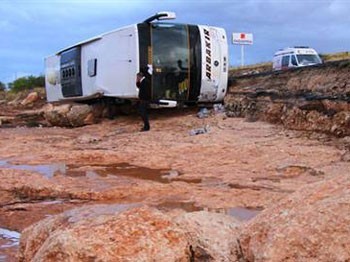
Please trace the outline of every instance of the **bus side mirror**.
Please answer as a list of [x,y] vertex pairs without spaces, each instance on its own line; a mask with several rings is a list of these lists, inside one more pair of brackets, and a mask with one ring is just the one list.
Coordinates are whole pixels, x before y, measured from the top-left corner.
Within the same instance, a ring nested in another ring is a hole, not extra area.
[[160,12],[156,14],[160,17],[156,18],[159,20],[167,20],[176,19],[176,15],[175,12],[171,12],[163,11],[165,12]]

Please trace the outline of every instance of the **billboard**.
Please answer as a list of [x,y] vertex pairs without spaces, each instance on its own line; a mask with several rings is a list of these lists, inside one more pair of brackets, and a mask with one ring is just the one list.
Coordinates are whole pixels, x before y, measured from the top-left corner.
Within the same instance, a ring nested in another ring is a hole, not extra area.
[[242,45],[252,45],[253,43],[253,34],[251,33],[232,33],[232,36],[233,44]]

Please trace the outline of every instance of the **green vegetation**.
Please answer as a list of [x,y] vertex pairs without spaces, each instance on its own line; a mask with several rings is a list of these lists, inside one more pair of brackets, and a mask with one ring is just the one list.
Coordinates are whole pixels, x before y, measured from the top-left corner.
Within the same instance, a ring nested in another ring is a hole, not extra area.
[[30,90],[34,88],[35,87],[44,87],[45,83],[45,79],[44,76],[37,76],[39,77],[32,76],[28,76],[26,77],[22,77],[15,80],[14,82],[10,83],[9,82],[9,87],[10,91],[15,93],[26,90]]
[[0,81],[0,92],[3,91],[5,91],[6,87],[5,84]]

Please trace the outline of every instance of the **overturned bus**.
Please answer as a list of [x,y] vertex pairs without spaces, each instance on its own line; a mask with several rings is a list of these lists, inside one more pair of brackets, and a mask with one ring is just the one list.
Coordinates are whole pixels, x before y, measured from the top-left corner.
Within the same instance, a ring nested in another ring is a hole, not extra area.
[[100,35],[66,48],[45,59],[45,83],[48,101],[80,101],[106,97],[114,98],[119,101],[137,99],[138,93],[135,83],[136,72],[147,70],[151,77],[152,95],[152,100],[164,105],[173,106],[190,102],[219,102],[223,100],[227,89],[228,67],[228,49],[226,33],[224,29],[216,27],[197,25],[166,23],[154,20],[175,19],[175,14],[171,12],[160,12],[141,23],[125,27]]

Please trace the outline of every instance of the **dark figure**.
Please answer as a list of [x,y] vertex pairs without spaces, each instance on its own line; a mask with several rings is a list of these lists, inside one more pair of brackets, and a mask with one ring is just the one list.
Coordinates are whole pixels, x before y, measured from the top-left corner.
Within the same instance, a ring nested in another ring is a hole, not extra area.
[[136,78],[136,85],[139,89],[139,97],[138,110],[141,117],[144,123],[144,125],[141,131],[149,131],[150,129],[149,119],[148,115],[148,111],[147,109],[149,105],[151,98],[151,85],[150,80],[146,77],[144,73],[140,72],[138,72]]

